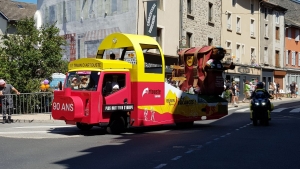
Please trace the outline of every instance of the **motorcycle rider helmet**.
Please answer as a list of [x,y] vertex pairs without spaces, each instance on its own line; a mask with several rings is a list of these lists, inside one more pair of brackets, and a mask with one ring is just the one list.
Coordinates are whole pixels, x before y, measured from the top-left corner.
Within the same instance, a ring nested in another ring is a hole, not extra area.
[[256,85],[257,90],[258,89],[262,89],[264,86],[263,82],[258,82]]

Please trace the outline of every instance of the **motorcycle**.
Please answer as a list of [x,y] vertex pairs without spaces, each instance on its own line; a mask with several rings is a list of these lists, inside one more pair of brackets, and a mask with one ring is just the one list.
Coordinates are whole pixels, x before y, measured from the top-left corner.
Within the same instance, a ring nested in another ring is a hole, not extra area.
[[258,122],[258,120],[261,125],[265,125],[268,126],[271,119],[270,112],[271,112],[273,108],[273,104],[271,103],[269,99],[259,94],[254,98],[252,99],[250,107],[251,113],[251,118],[250,118],[252,121],[254,126],[257,126]]

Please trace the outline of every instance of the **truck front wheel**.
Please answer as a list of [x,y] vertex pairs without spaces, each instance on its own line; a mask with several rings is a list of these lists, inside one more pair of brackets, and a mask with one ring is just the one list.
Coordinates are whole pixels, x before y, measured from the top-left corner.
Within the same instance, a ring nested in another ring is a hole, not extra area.
[[77,128],[81,130],[86,131],[90,130],[93,126],[91,125],[86,124],[77,122],[76,124]]
[[126,124],[124,118],[121,116],[119,116],[113,119],[110,120],[112,120],[108,127],[107,128],[107,132],[110,134],[118,134],[122,133],[126,131]]

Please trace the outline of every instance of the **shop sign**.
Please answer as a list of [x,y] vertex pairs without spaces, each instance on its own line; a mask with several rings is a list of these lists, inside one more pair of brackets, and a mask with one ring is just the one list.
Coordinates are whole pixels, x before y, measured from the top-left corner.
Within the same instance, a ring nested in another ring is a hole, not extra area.
[[247,74],[250,73],[250,68],[246,67],[239,67],[238,70],[239,73]]

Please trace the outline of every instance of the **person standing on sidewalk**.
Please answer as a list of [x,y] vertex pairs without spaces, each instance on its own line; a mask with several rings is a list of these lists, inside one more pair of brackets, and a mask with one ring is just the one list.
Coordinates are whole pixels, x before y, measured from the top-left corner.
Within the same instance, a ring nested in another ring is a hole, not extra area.
[[244,103],[249,99],[251,95],[250,92],[250,85],[248,80],[247,79],[244,85],[244,99],[241,101]]
[[14,92],[18,95],[21,93],[10,84],[6,84],[6,82],[2,79],[0,79],[0,95],[2,106],[2,108],[3,122],[1,123],[5,124],[6,120],[6,114],[8,114],[8,123],[12,123],[11,116],[13,109],[13,100],[11,95],[13,91]]
[[291,98],[296,98],[296,94],[295,96],[296,92],[296,84],[297,83],[293,82],[290,84]]
[[280,92],[279,94],[280,88],[280,84],[278,82],[274,82],[275,92],[276,100],[279,100],[277,99],[281,100],[281,98],[279,96]]

